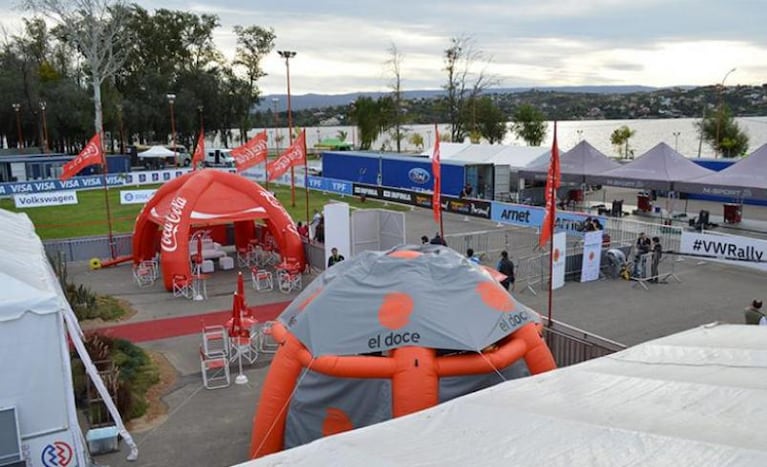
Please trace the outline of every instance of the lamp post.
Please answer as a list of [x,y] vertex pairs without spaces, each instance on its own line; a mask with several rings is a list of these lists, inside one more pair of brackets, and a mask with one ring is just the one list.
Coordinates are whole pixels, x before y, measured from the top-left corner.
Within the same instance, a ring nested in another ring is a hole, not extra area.
[[717,121],[716,133],[716,137],[717,155],[719,152],[720,147],[721,149],[720,138],[721,124],[723,117],[723,92],[724,84],[727,78],[732,72],[736,71],[736,68],[733,68],[724,75],[718,90],[719,94],[719,105]]
[[[289,142],[292,146],[293,141],[293,137],[291,101],[290,80],[289,60],[297,55],[295,51],[281,50],[283,51],[278,51],[279,56],[285,59],[287,84],[287,116],[288,122]],[[291,206],[295,208],[295,191],[294,168],[291,164]]]
[[675,139],[675,145],[674,147],[675,151],[678,151],[678,139],[681,133],[678,131],[672,133]]
[[120,150],[120,154],[125,154],[124,128],[123,115],[123,104],[117,104],[118,117],[119,131],[120,145],[119,143]]
[[169,103],[170,116],[171,122],[171,143],[173,148],[174,156],[174,166],[177,166],[176,141],[175,121],[174,110],[174,106],[176,95],[168,93],[166,97]]
[[23,147],[23,137],[20,117],[20,113],[21,105],[18,103],[14,103],[12,106],[14,110],[16,115],[17,135],[18,140],[17,141],[17,148],[19,149]]
[[43,136],[43,152],[46,153],[48,152],[48,137],[47,126],[46,111],[47,103],[41,100],[39,104],[41,109],[42,114]]

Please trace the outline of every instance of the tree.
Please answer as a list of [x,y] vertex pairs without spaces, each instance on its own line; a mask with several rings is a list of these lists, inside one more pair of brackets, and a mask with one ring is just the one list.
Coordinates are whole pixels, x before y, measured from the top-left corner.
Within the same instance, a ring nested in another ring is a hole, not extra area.
[[410,144],[414,146],[419,150],[423,150],[424,144],[424,139],[422,135],[418,133],[412,133],[409,139]]
[[96,133],[103,134],[103,119],[101,95],[101,86],[104,81],[112,77],[122,65],[126,57],[125,49],[120,47],[121,42],[130,41],[125,25],[128,14],[128,10],[122,0],[25,0],[24,4],[27,9],[41,13],[55,22],[67,41],[84,56],[92,84],[95,116],[94,123]]
[[740,128],[738,124],[734,119],[728,107],[724,104],[720,110],[695,123],[697,129],[699,134],[716,152],[726,158],[737,157],[746,153],[749,146],[749,138],[746,132]]
[[633,157],[634,151],[629,148],[629,141],[636,133],[636,131],[631,129],[628,126],[624,125],[614,130],[610,138],[611,143],[615,146],[621,158],[628,158]]
[[347,137],[348,137],[348,132],[343,130],[338,130],[336,135],[337,139],[341,142],[345,142]]
[[379,107],[376,101],[369,97],[358,97],[354,103],[350,115],[351,119],[356,125],[359,131],[360,145],[360,150],[369,150],[372,144],[378,136],[380,129],[380,123]]
[[506,126],[506,119],[503,112],[493,101],[488,95],[475,100],[472,106],[476,125],[476,132],[491,144],[502,142],[508,130]]
[[403,120],[401,77],[401,64],[403,59],[403,55],[399,51],[395,43],[391,43],[388,50],[390,57],[386,63],[392,78],[390,84],[391,96],[393,103],[393,111],[392,120],[394,131],[392,135],[396,142],[396,151],[401,153],[401,142],[404,137],[401,127]]
[[[267,29],[259,26],[250,26],[246,28],[238,25],[234,27],[234,31],[237,37],[237,44],[234,65],[245,67],[249,86],[248,100],[249,102],[249,109],[260,101],[259,97],[260,92],[255,82],[266,75],[261,66],[262,59],[270,53],[274,49],[275,34],[272,28]],[[243,127],[247,131],[249,112],[245,117]]]
[[483,54],[474,48],[474,40],[468,36],[458,36],[450,39],[450,47],[446,49],[444,57],[445,67],[448,77],[447,83],[443,86],[447,94],[444,103],[446,107],[450,128],[450,140],[454,142],[462,142],[465,138],[467,129],[466,110],[467,103],[476,98],[487,88],[499,83],[497,79],[487,74],[484,69],[478,72],[473,71],[475,63],[484,59]]
[[517,138],[521,138],[530,146],[540,146],[545,138],[547,130],[547,126],[544,115],[541,111],[529,104],[523,104],[516,109],[512,116],[512,122],[511,129]]

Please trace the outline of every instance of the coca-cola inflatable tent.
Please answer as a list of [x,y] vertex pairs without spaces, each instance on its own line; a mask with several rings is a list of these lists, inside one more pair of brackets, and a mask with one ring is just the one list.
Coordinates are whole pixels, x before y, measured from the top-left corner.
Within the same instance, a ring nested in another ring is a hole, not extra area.
[[255,221],[260,219],[274,238],[282,256],[296,263],[303,269],[305,262],[302,242],[289,214],[272,194],[256,183],[238,175],[215,170],[201,170],[191,172],[164,184],[143,208],[136,221],[133,238],[133,263],[153,258],[159,250],[165,288],[172,291],[172,282],[175,275],[191,277],[189,241],[192,228],[233,223],[236,248],[247,248],[249,242],[255,235]]

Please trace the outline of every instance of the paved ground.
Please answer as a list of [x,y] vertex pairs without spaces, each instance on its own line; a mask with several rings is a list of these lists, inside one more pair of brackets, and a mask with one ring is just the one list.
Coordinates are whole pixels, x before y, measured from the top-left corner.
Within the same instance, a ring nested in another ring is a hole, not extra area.
[[[622,280],[602,280],[585,284],[569,282],[553,296],[553,318],[596,334],[630,345],[714,321],[741,323],[743,306],[755,297],[764,297],[766,275],[742,268],[669,257],[661,269],[669,272],[673,260],[674,269],[681,282],[652,285],[648,291]],[[138,465],[154,466],[229,465],[246,460],[254,410],[268,366],[268,357],[245,370],[249,384],[211,391],[202,389],[197,350],[200,342],[198,334],[144,342],[141,346],[162,352],[177,370],[178,382],[164,398],[169,408],[168,418],[151,431],[135,434],[141,453]],[[130,301],[139,312],[129,321],[133,322],[189,315],[199,315],[229,308],[236,281],[235,273],[216,272],[209,284],[210,300],[198,303],[173,297],[158,286],[152,289],[138,289],[132,281],[130,266],[125,265],[96,272],[88,271],[85,265],[71,265],[69,278],[89,285],[100,292],[114,294]],[[435,229],[430,210],[415,210],[407,213],[408,242],[417,243],[421,235],[433,235]],[[445,215],[445,231],[450,234],[497,228],[493,223],[475,220],[465,221],[462,216]],[[747,206],[744,213],[751,223],[748,227],[761,235],[767,234],[767,209]],[[247,303],[252,306],[281,302],[292,297],[276,292],[258,293],[247,284]],[[518,290],[515,294],[519,300],[542,313],[546,313],[547,295],[540,290],[536,296],[528,290]],[[511,238],[520,252],[531,247],[535,234],[527,230],[514,230]],[[127,465],[124,452],[97,457],[97,462],[116,466]],[[721,204],[690,201],[688,211],[697,213],[701,208],[721,213]],[[605,199],[622,196],[627,200],[636,195],[634,191],[610,191]],[[602,193],[595,193],[593,199],[602,199]]]

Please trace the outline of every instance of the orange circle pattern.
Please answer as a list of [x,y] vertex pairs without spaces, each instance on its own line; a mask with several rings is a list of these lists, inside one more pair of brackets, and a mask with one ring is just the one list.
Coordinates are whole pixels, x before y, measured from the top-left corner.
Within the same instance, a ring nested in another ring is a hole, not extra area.
[[414,302],[412,298],[409,294],[400,292],[392,292],[386,294],[378,311],[378,319],[380,324],[384,327],[391,330],[399,329],[407,325],[414,306]]
[[324,437],[354,429],[353,423],[348,415],[342,409],[330,407],[326,409],[326,415],[322,425],[322,433]]
[[411,250],[399,250],[388,254],[388,256],[396,258],[407,259],[411,259],[416,258],[422,255],[422,253],[417,251]]
[[477,284],[475,290],[479,295],[484,304],[495,310],[503,312],[512,312],[515,308],[515,304],[508,292],[502,288],[498,283],[485,281]]
[[560,250],[555,248],[553,258],[554,262],[558,262],[560,257]]

